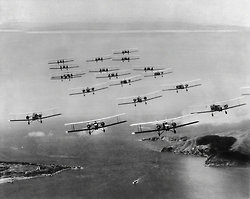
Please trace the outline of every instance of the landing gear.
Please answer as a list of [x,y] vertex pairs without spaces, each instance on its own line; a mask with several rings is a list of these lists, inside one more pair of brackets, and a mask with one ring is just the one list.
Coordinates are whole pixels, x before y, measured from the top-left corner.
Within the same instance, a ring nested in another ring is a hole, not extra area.
[[213,112],[212,114],[212,118],[214,116]]
[[227,111],[225,111],[225,114],[227,114]]

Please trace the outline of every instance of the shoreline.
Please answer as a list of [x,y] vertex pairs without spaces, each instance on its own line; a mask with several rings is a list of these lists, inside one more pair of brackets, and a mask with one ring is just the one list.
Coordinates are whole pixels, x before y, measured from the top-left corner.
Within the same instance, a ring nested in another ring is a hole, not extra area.
[[80,170],[85,169],[81,166],[75,166],[55,165],[54,164],[48,165],[43,165],[38,163],[20,162],[16,162],[12,161],[10,162],[4,161],[0,161],[0,184],[9,183],[13,183],[16,181],[32,179],[42,177],[53,176],[65,171],[70,170]]

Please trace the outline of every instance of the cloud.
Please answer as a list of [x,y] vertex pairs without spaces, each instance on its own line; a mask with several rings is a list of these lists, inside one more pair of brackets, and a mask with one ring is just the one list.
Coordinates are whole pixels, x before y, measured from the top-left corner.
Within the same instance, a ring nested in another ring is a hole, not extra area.
[[29,132],[28,135],[30,137],[43,137],[47,135],[43,132],[39,131],[35,132]]

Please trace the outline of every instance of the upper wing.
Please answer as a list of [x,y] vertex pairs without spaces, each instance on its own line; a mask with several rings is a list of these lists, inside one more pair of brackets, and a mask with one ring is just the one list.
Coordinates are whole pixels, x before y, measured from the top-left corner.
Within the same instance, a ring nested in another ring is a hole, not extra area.
[[175,90],[186,89],[195,87],[203,85],[200,83],[200,79],[194,79],[196,80],[187,81],[173,84],[163,85],[162,86],[164,87],[163,91],[171,91]]
[[112,57],[108,56],[104,56],[102,57],[98,57],[90,59],[87,59],[86,62],[88,62],[99,61],[112,59]]
[[124,76],[132,74],[130,72],[126,72],[129,70],[124,70],[119,72],[114,73],[110,72],[112,73],[105,73],[105,74],[100,76],[96,76],[96,78],[109,78],[109,79],[113,78],[117,78],[121,76]]
[[[134,82],[143,80],[139,77],[141,77],[141,75],[137,75],[135,76],[130,77],[126,78],[125,78],[122,80],[113,80],[111,81],[115,83],[111,83],[110,86],[114,86],[119,85],[128,84]],[[128,83],[125,83],[126,82]]]
[[150,71],[148,72],[152,71],[150,72],[154,71],[158,71],[167,69],[162,66],[140,66],[142,67],[137,67],[133,68],[133,70],[138,71],[146,71],[144,72]]
[[60,69],[58,70],[67,69],[73,68],[77,68],[80,66],[66,66],[68,67],[64,66],[60,66],[62,67],[58,66],[56,67],[51,67],[48,69]]
[[[105,121],[104,125],[99,128],[103,128],[119,124],[126,122],[127,122],[126,120],[122,120],[120,117],[123,115],[125,115],[125,113],[123,113],[121,114],[115,115],[107,117],[97,119],[93,120],[78,122],[72,123],[68,123],[64,125],[66,126],[70,126],[71,128],[71,130],[68,130],[67,133],[77,132],[82,131],[88,131],[91,129],[87,128],[87,124],[89,124],[93,122],[100,122]],[[84,125],[84,127],[81,127],[81,125]],[[80,128],[79,126],[80,124]]]
[[217,102],[207,105],[197,106],[189,107],[194,110],[190,112],[192,113],[191,114],[199,113],[203,113],[216,112],[210,108],[212,107],[210,106],[215,105],[220,105],[222,108],[222,110],[225,110],[234,108],[246,105],[246,103],[242,101],[243,99],[243,97],[238,97],[240,98],[236,98],[224,101]]
[[100,73],[104,73],[116,71],[121,70],[119,68],[113,67],[104,67],[97,69],[89,70],[89,72],[93,72],[98,73],[96,72]]
[[[107,87],[106,83],[100,83],[102,84],[97,84],[90,87],[84,87],[69,89],[73,91],[68,95],[78,95],[82,94],[93,93],[97,91],[103,90],[108,88],[108,85]],[[87,91],[87,89],[88,88],[91,90]],[[92,89],[93,87],[93,91]]]
[[241,95],[246,95],[244,96],[250,95],[250,87],[242,87],[240,88],[241,92]]
[[49,62],[48,64],[52,64],[65,63],[75,61],[72,59],[67,59],[69,60],[65,59],[60,59],[58,60]]
[[121,102],[117,104],[120,105],[124,105],[131,104],[140,103],[135,99],[138,99],[139,96],[142,101],[140,102],[145,102],[155,99],[162,97],[162,94],[161,96],[160,91],[157,91],[153,92],[137,96],[133,96],[122,98],[120,98],[116,99],[120,101]]
[[134,48],[132,49],[122,49],[113,51],[113,54],[123,54],[127,53],[127,54],[135,52],[138,52],[138,49]]
[[[140,125],[136,125],[138,126],[138,130],[134,132],[131,133],[134,134],[138,134],[145,133],[158,132],[159,130],[155,128],[156,129],[143,130],[143,129]],[[176,127],[170,126],[169,126],[168,130],[172,130],[178,128],[190,125],[198,123],[200,121],[196,120],[198,121],[194,121],[181,124],[174,126]]]
[[58,114],[46,115],[48,116],[43,116],[42,119],[45,119],[58,116],[63,115],[60,113],[56,113]]
[[62,73],[57,75],[53,75],[51,78],[51,80],[59,80],[66,79],[77,78],[81,77],[87,73],[82,72],[74,73],[65,72],[67,73]]
[[[198,120],[194,120],[191,116],[192,115],[186,115],[178,117],[169,119],[168,119],[157,121],[143,123],[139,123],[130,125],[131,126],[137,126],[137,131],[133,132],[132,134],[148,133],[152,132],[156,132],[164,130],[169,131],[167,130],[172,130],[178,128],[190,125],[195,124],[199,122]],[[153,126],[156,128],[151,128],[147,130],[145,130],[142,128],[148,125]],[[157,125],[163,125],[163,123],[166,127],[166,129],[159,129],[158,130]]]
[[167,69],[155,71],[151,74],[145,75],[143,76],[146,77],[152,77],[159,76],[163,76],[167,74],[173,73],[172,68],[167,68]]
[[127,61],[132,60],[141,59],[138,57],[126,57],[130,59],[126,59],[125,57],[120,57],[122,58],[112,58],[112,61]]

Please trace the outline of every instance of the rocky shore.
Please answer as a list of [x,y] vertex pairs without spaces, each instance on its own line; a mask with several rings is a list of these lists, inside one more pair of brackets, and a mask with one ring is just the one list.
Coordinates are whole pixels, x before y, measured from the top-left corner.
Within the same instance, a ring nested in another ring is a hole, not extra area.
[[3,183],[12,183],[16,180],[28,179],[43,176],[51,176],[63,171],[71,169],[74,170],[83,169],[83,167],[77,166],[76,166],[56,165],[52,164],[48,165],[44,165],[36,163],[22,162],[12,162],[0,161],[0,184]]
[[250,133],[242,133],[236,132],[238,133],[230,133],[230,137],[224,134],[217,135],[215,134],[211,135],[197,136],[191,137],[174,135],[174,136],[153,137],[152,138],[142,139],[142,141],[149,141],[153,142],[158,141],[164,142],[165,147],[162,148],[161,152],[171,152],[181,154],[203,157],[206,157],[205,166],[213,166],[217,167],[226,166],[239,166],[250,165]]

